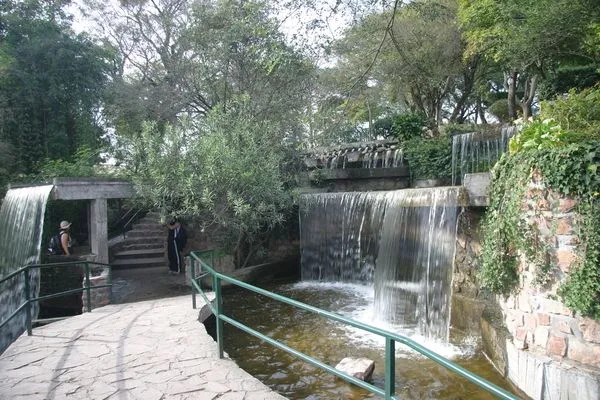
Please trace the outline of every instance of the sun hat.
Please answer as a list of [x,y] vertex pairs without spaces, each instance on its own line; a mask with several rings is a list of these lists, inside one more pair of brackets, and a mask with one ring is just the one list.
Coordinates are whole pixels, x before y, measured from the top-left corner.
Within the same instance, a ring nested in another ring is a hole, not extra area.
[[65,220],[60,223],[60,229],[68,229],[71,225],[71,223]]

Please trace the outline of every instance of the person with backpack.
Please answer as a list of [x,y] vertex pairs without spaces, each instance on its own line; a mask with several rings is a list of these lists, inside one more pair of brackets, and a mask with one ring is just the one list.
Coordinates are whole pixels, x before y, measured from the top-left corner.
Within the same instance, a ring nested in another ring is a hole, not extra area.
[[70,233],[70,229],[71,223],[65,220],[60,223],[60,229],[59,233],[51,238],[48,248],[49,254],[54,255],[72,255],[72,242]]

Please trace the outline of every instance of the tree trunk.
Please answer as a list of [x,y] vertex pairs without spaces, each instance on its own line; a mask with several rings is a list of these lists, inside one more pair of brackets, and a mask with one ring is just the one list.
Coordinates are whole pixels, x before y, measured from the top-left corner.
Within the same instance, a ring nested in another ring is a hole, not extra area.
[[516,88],[518,75],[517,71],[511,71],[507,77],[508,95],[508,114],[509,118],[513,120],[517,118],[516,107]]
[[536,93],[538,82],[538,78],[539,80],[537,73],[530,78],[526,82],[524,95],[520,102],[521,107],[523,112],[523,119],[525,120],[530,117],[532,112],[531,107]]

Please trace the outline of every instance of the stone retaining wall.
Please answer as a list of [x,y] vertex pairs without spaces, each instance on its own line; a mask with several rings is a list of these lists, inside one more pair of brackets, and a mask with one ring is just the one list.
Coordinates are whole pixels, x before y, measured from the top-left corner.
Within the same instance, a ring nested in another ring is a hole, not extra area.
[[[111,296],[112,292],[110,286],[105,288],[93,289],[90,292],[92,310],[105,306],[111,303]],[[110,284],[110,271],[108,267],[105,268],[94,268],[92,271],[92,275],[90,278],[90,286],[92,287]],[[82,301],[82,312],[87,312],[87,294],[85,290],[81,295]],[[82,283],[82,287],[86,288],[86,281],[84,276]]]
[[[517,294],[506,297],[489,295],[478,287],[476,275],[479,264],[478,259],[481,249],[479,241],[479,223],[482,212],[475,209],[466,209],[459,221],[453,281],[452,326],[460,329],[481,332],[485,352],[500,371],[527,395],[535,399],[561,398],[600,399],[600,323],[578,315],[564,305],[557,294],[557,290],[566,279],[569,272],[574,266],[578,256],[578,227],[579,215],[575,212],[576,202],[545,187],[540,176],[534,174],[522,209],[523,217],[538,233],[535,239],[547,246],[550,269],[549,279],[541,286],[535,282],[535,267],[522,258],[518,268],[520,279]],[[474,321],[481,316],[479,327]]]
[[552,190],[545,187],[540,176],[534,176],[526,195],[526,201],[522,208],[524,219],[538,232],[536,240],[546,245],[549,250],[548,262],[551,266],[548,281],[542,286],[535,284],[535,267],[522,259],[519,265],[520,285],[518,294],[499,300],[505,319],[507,329],[513,337],[513,345],[520,350],[526,350],[551,357],[557,360],[572,361],[600,369],[600,324],[593,320],[579,316],[559,301],[557,290],[566,280],[570,269],[574,267],[578,257],[577,248],[579,241],[577,234],[580,216],[575,212],[577,201],[561,196]]

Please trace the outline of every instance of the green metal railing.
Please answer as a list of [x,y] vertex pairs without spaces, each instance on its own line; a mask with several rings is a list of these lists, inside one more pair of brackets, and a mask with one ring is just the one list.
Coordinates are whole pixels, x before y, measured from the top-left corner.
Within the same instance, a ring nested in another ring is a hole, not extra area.
[[[51,299],[78,293],[86,292],[86,312],[92,312],[91,295],[91,290],[112,287],[112,283],[93,286],[90,285],[91,269],[90,265],[96,266],[107,267],[109,272],[107,281],[111,282],[111,268],[108,264],[86,261],[87,262],[74,261],[75,262],[39,264],[25,266],[3,277],[0,281],[0,285],[9,280],[17,277],[22,274],[24,278],[24,291],[25,301],[7,318],[0,323],[0,329],[22,311],[25,309],[26,315],[26,326],[28,335],[32,336],[32,326],[31,305],[33,302]],[[53,294],[30,298],[30,269],[40,269],[58,267],[67,267],[69,266],[76,266],[84,268],[85,286],[81,288],[73,289]]]
[[[395,349],[396,341],[416,351],[499,398],[515,400],[519,398],[514,395],[439,355],[407,337],[370,326],[362,323],[268,291],[248,284],[222,274],[214,270],[214,250],[208,250],[191,252],[191,272],[193,289],[192,296],[193,307],[196,308],[196,293],[200,294],[215,316],[216,320],[216,332],[219,358],[223,358],[223,323],[226,322],[266,342],[338,377],[387,399],[395,399]],[[228,282],[234,285],[268,297],[275,300],[363,330],[385,338],[385,381],[383,389],[344,373],[324,363],[271,338],[231,318],[223,313],[221,286],[222,281]],[[215,297],[214,304],[208,298],[202,289],[201,281],[205,276],[210,276]],[[202,255],[208,256],[210,260],[210,265],[202,259]]]

